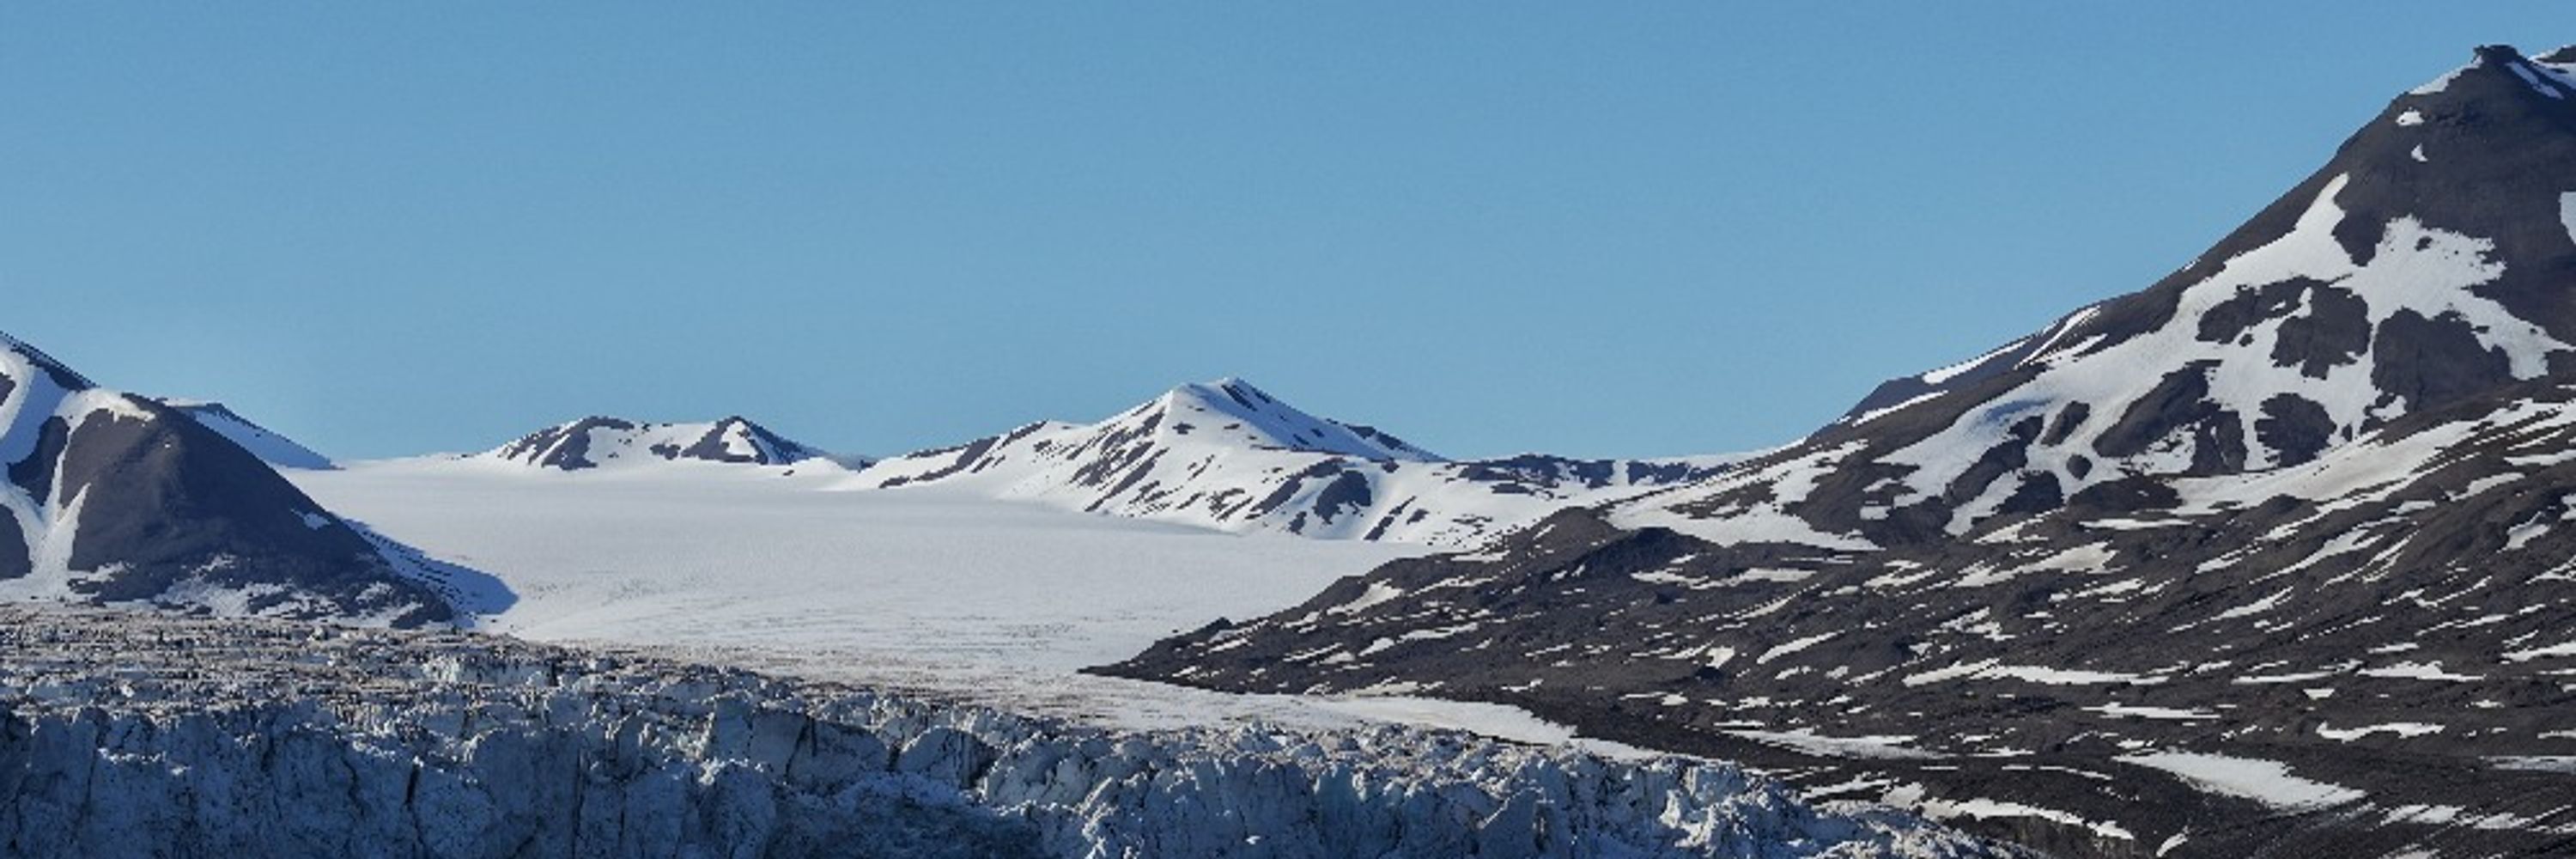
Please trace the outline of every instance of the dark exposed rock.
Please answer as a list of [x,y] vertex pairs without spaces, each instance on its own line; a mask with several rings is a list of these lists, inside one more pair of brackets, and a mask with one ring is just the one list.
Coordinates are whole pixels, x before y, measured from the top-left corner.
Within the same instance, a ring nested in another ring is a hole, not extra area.
[[[2576,816],[2564,803],[2576,738],[2560,727],[2575,701],[2576,522],[2576,244],[2565,209],[2576,190],[2576,86],[2506,49],[2485,48],[2458,74],[2396,100],[2318,170],[2187,266],[2141,292],[2095,304],[1965,365],[1891,381],[1803,442],[1658,493],[1532,524],[1475,553],[1393,562],[1290,611],[1174,639],[1104,671],[1222,689],[1313,692],[1404,686],[1424,695],[1515,704],[1604,737],[1760,761],[1825,794],[1916,802],[1927,809],[2000,802],[1968,825],[2074,856],[2386,855],[2406,848],[2453,856],[2563,853]],[[2308,800],[2253,799],[2191,770],[2209,764],[2278,773],[2312,788]],[[1901,748],[1800,739],[1902,737]]]
[[2020,484],[1997,508],[1998,514],[2037,514],[2056,509],[2064,504],[2064,494],[2057,477],[2047,473],[2023,474]]
[[635,423],[615,418],[595,416],[533,433],[503,447],[498,454],[505,459],[529,459],[541,467],[572,471],[594,468],[598,465],[588,457],[592,430],[605,430],[619,433],[638,429]]
[[2007,441],[1988,449],[1982,456],[1947,487],[1946,497],[1952,506],[1963,504],[1981,494],[1995,481],[2016,473],[2028,463],[2027,448],[2040,432],[2043,418],[2031,416],[2015,422],[2006,433]]
[[2256,436],[2268,447],[2280,453],[2280,465],[2296,465],[2312,460],[2333,441],[2334,423],[2322,405],[2294,394],[2281,394],[2265,402],[2262,416],[2255,423]]
[[[73,585],[103,601],[149,600],[192,578],[227,586],[244,587],[277,580],[292,582],[301,590],[337,595],[353,608],[368,604],[417,606],[395,619],[405,626],[453,620],[453,612],[437,597],[392,575],[372,546],[352,531],[321,515],[320,507],[246,451],[183,416],[157,410],[148,418],[91,416],[60,454],[60,495],[81,498],[80,525],[70,558],[73,569],[93,570],[119,565],[119,574]],[[371,589],[390,590],[397,599],[373,599],[365,595]]]
[[2371,339],[2367,302],[2345,290],[2309,281],[2305,289],[2306,313],[2279,319],[2279,336],[2272,351],[2272,358],[2282,366],[2298,366],[2306,376],[2323,380],[2332,368],[2354,363],[2369,347]]
[[2088,403],[2077,401],[2069,403],[2059,410],[2042,440],[2044,444],[2051,446],[2063,445],[2076,429],[2083,427],[2090,417],[2090,407]]
[[21,419],[16,428],[0,428],[0,448],[25,451],[6,465],[17,510],[0,515],[0,578],[25,577],[46,557],[73,596],[91,602],[163,605],[176,608],[372,621],[407,626],[452,622],[459,616],[443,594],[409,577],[372,542],[304,496],[263,461],[199,422],[158,402],[98,389],[42,354],[0,337],[0,379],[22,366],[38,371],[51,385],[12,381],[4,397]]
[[69,441],[70,423],[61,416],[55,415],[44,419],[38,427],[34,450],[24,459],[8,465],[8,474],[11,482],[22,490],[36,504],[58,503],[58,494],[55,490],[56,468]]
[[0,580],[19,578],[26,576],[33,572],[32,549],[15,516],[0,513]]
[[2412,404],[2446,405],[2494,387],[2498,378],[2509,378],[2509,363],[2506,355],[2481,345],[2467,320],[2454,314],[2428,319],[2411,311],[2400,311],[2383,322],[2375,339],[2376,361],[2371,381],[2379,388]]
[[2255,288],[2240,287],[2235,296],[2204,311],[2197,326],[2199,340],[2215,343],[2226,343],[2240,340],[2259,324],[2281,318],[2299,307],[2302,300],[2311,289],[2322,284],[2309,278],[2295,278]]
[[[2569,515],[2576,461],[2518,470],[2506,462],[2534,450],[2576,450],[2576,386],[2538,383],[2515,389],[2507,412],[2455,406],[2328,449],[2310,482],[2283,484],[2284,492],[2310,493],[2382,471],[2393,449],[2448,438],[2397,484],[2326,508],[2300,494],[2193,514],[2169,479],[2140,475],[2098,484],[2060,506],[1953,540],[1872,553],[1779,545],[1717,545],[1661,528],[1626,529],[1583,511],[1567,512],[1476,554],[1396,561],[1274,616],[1170,639],[1107,672],[1239,691],[1331,691],[1413,681],[1444,697],[1517,704],[1608,738],[1760,762],[1834,795],[1881,799],[1907,783],[1953,803],[1984,798],[2116,825],[2132,838],[2011,814],[1962,824],[2071,855],[2143,855],[2187,832],[2172,855],[2235,856],[2329,845],[2348,853],[2418,841],[2472,854],[2546,852],[2576,815],[2543,798],[2565,775],[2496,768],[2489,758],[2576,754],[2556,714],[2576,701],[2549,673],[2576,665],[2576,655],[2505,657],[2566,643],[2576,531],[2529,528]],[[2204,789],[2135,758],[2142,748],[2269,762],[2384,809],[2410,804],[2455,806],[2501,823],[2482,828],[2409,823],[2340,799],[2299,814]],[[1840,737],[1903,736],[1918,758],[1832,754],[1747,729]],[[2441,725],[2434,734],[2330,734],[2389,723]]]
[[2149,393],[2133,402],[2129,410],[2094,442],[2094,451],[2111,459],[2143,455],[2159,444],[2187,443],[2193,455],[2184,474],[2216,474],[2240,470],[2245,463],[2241,418],[2211,400],[2208,375],[2213,367],[2196,363],[2170,372]]

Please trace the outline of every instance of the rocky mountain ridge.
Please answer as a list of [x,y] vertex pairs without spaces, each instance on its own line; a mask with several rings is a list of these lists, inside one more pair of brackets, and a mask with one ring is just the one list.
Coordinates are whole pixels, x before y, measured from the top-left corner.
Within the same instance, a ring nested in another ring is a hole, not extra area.
[[472,458],[567,472],[679,462],[693,462],[759,466],[784,466],[818,460],[864,465],[865,459],[840,459],[825,451],[787,439],[746,418],[734,416],[708,423],[652,423],[595,415],[543,429]]
[[1094,513],[1166,521],[1232,531],[1461,546],[1536,520],[1565,507],[1595,503],[1714,474],[1732,460],[1726,456],[1651,460],[1582,460],[1536,454],[1482,461],[1449,461],[1373,428],[1310,416],[1242,380],[1231,378],[1179,388],[1096,424],[1037,423],[959,446],[890,458],[860,472],[852,485],[869,491],[940,485]]
[[2319,170],[2185,269],[2138,293],[2097,304],[1968,363],[1891,382],[1831,427],[1719,475],[1551,518],[1466,553],[1394,562],[1286,612],[1176,637],[1109,672],[1244,692],[1388,689],[1521,705],[1601,735],[1779,766],[1817,795],[1863,795],[1961,815],[1962,825],[2069,855],[2479,855],[2564,849],[2576,827],[2563,797],[2576,738],[2557,724],[2576,700],[2576,530],[2569,529],[2576,350],[2576,52],[2536,59],[2492,45],[2459,70],[2398,98]]

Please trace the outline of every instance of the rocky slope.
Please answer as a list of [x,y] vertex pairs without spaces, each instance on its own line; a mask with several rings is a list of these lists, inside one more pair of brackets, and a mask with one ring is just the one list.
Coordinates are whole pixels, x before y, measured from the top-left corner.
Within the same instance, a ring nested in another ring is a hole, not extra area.
[[1523,705],[1607,735],[1780,766],[1816,795],[1881,797],[2069,855],[2476,855],[2561,852],[2576,842],[2576,733],[2564,728],[2576,685],[2576,470],[2576,106],[2576,52],[2533,59],[2491,46],[2458,71],[2397,99],[2314,174],[2194,263],[2143,292],[2101,303],[1965,364],[1891,382],[1831,427],[1712,479],[1556,517],[1472,553],[1393,563],[1282,614],[1173,638],[1112,672],[1234,690],[1402,689]]
[[1732,479],[1711,482],[1617,511],[1621,523],[1666,525],[1722,543],[1754,542],[1786,535],[1811,545],[1866,546],[1965,534],[1985,524],[2088,499],[2120,495],[2137,480],[2239,474],[2296,465],[2410,413],[2493,401],[2497,390],[2576,368],[2576,239],[2576,67],[2529,60],[2507,47],[2487,47],[2468,66],[2399,98],[2349,140],[2327,164],[2193,263],[2148,289],[2079,310],[2049,327],[1961,365],[1889,382],[1840,421]]
[[1039,423],[956,447],[885,459],[859,474],[855,485],[870,490],[941,484],[1107,515],[1142,518],[1237,531],[1459,546],[1537,520],[1560,508],[1602,501],[1714,474],[1727,457],[1666,460],[1579,460],[1539,455],[1480,461],[1448,461],[1374,428],[1312,416],[1239,379],[1181,386],[1103,422],[1087,425]]
[[355,622],[410,626],[460,620],[440,582],[386,556],[376,542],[314,503],[253,454],[198,421],[159,402],[101,388],[34,348],[0,335],[0,463],[8,471],[0,502],[0,598],[134,604],[201,612],[339,618]]
[[[829,453],[790,440],[738,415],[710,423],[648,423],[609,417],[590,417],[541,430],[474,457],[564,472],[681,462],[698,462],[781,467],[814,460],[838,461]],[[865,460],[845,460],[861,466]]]
[[1143,734],[1102,733],[1002,714],[613,653],[573,651],[474,635],[379,632],[267,622],[0,610],[0,853],[32,859],[105,855],[448,856],[1322,857],[1326,856],[1637,857],[1968,857],[2012,854],[1880,808],[1805,805],[1778,784],[1728,765],[1672,759],[1632,764],[1397,727],[1318,734],[1240,727]]

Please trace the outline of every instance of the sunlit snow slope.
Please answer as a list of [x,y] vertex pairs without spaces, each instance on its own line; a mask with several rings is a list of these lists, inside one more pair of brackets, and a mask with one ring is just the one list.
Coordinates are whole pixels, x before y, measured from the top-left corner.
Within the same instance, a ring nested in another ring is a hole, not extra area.
[[1551,744],[1569,742],[1571,732],[1504,707],[1381,696],[1346,700],[1223,695],[1074,673],[1134,652],[1161,637],[1223,617],[1251,617],[1295,603],[1333,579],[1421,549],[1410,545],[1250,535],[1084,514],[936,486],[888,493],[823,491],[835,478],[825,469],[791,475],[718,463],[682,462],[659,468],[553,473],[485,459],[425,458],[345,464],[343,470],[291,474],[314,497],[452,562],[497,576],[516,591],[516,604],[484,621],[488,629],[538,640],[607,642],[664,647],[798,675],[910,689],[1020,710],[1090,718],[1128,727],[1185,727],[1244,717],[1330,727],[1371,719],[1433,725]]
[[295,472],[293,480],[317,499],[444,558],[500,577],[518,592],[519,603],[493,620],[494,628],[530,637],[723,646],[834,648],[929,662],[1000,662],[1065,671],[1118,658],[1161,636],[1223,616],[1250,616],[1291,604],[1333,579],[1413,550],[1403,546],[1236,535],[1166,524],[1081,515],[942,488],[894,493],[824,491],[830,472],[789,476],[704,462],[672,463],[666,468],[592,472],[569,478],[487,460],[415,459],[349,463],[339,472]]
[[1036,423],[963,445],[887,459],[861,472],[850,484],[857,489],[884,490],[936,485],[1088,512],[1237,531],[1461,546],[1534,521],[1564,507],[1598,503],[1713,474],[1729,457],[1646,460],[1580,460],[1541,455],[1477,461],[1447,461],[1375,428],[1314,417],[1237,378],[1184,386],[1095,424]]
[[[558,471],[642,467],[681,462],[704,462],[762,466],[787,466],[810,461],[839,462],[831,454],[787,439],[747,419],[736,416],[709,423],[654,423],[595,416],[550,427],[476,456],[484,459]],[[849,459],[848,464],[863,465],[865,460]]]

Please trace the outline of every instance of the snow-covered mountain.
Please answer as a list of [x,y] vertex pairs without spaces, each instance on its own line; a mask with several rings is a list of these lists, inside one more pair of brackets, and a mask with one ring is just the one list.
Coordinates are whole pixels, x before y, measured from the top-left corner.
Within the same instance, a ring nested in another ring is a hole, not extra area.
[[249,614],[409,625],[447,622],[459,617],[442,580],[384,554],[381,545],[307,498],[255,455],[190,416],[153,400],[98,387],[40,351],[0,334],[0,458],[9,478],[0,496],[0,598],[148,605],[222,614]]
[[311,470],[329,470],[337,467],[330,459],[291,439],[249,420],[220,402],[158,397],[158,402],[188,416],[274,466],[281,468]]
[[2564,762],[2575,759],[2576,557],[2576,416],[2576,50],[2534,58],[2487,46],[2466,66],[2399,97],[2316,172],[2196,261],[2144,291],[2094,305],[1972,361],[1893,381],[1812,437],[1703,480],[1556,516],[1467,554],[1394,562],[1286,612],[1176,637],[1112,672],[1244,692],[1391,689],[1520,705],[1600,734],[1771,764],[1825,795],[1889,799],[2064,855],[2484,855],[2562,850],[2576,830]]
[[2576,245],[2569,241],[2576,188],[2576,67],[2529,60],[2506,47],[2487,47],[2470,65],[2395,100],[2320,169],[2203,256],[2145,291],[2080,309],[2047,328],[1957,366],[1890,381],[1840,421],[1729,481],[1711,482],[1623,509],[1615,521],[1666,525],[1719,542],[1757,541],[1783,535],[1765,523],[1791,517],[1811,530],[1800,542],[1828,545],[1889,544],[1970,532],[1980,524],[2123,490],[2139,479],[2232,474],[2295,465],[2407,414],[2481,399],[2503,386],[2576,368]]
[[1470,544],[1569,506],[1593,503],[1712,474],[1729,459],[1583,460],[1537,455],[1482,461],[1449,461],[1377,429],[1308,415],[1240,379],[1182,386],[1097,424],[1036,423],[963,445],[886,459],[860,472],[853,485],[867,490],[940,484],[1084,511],[1246,532],[1273,532],[1313,537],[1400,541],[1453,546]]
[[744,465],[779,466],[822,460],[864,466],[865,460],[839,457],[785,438],[738,415],[709,423],[653,423],[594,416],[543,429],[475,457],[567,472],[604,468],[633,467],[675,462],[701,462]]

